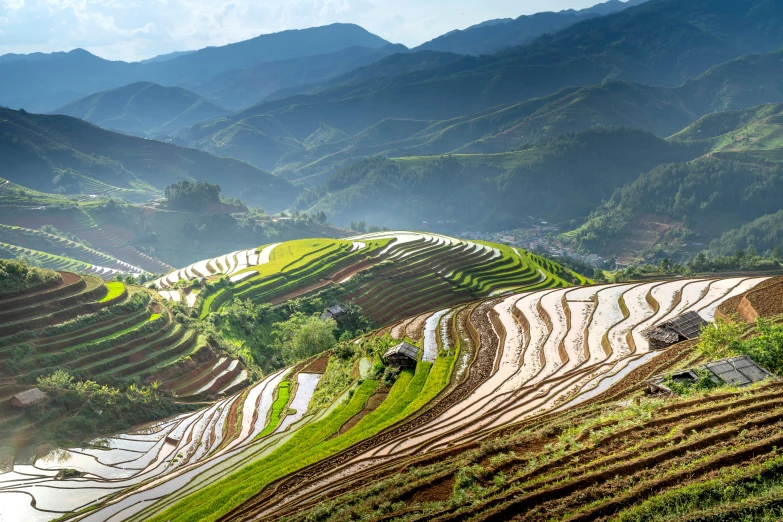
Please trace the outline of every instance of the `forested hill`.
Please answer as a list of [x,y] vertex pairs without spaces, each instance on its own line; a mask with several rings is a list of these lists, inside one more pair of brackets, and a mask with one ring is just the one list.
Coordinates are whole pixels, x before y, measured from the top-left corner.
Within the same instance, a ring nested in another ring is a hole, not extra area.
[[[647,221],[677,223],[678,235],[706,246],[712,240],[716,252],[725,253],[737,246],[764,251],[774,248],[775,238],[779,236],[780,206],[783,195],[783,104],[770,104],[744,110],[707,115],[671,138],[670,143],[689,143],[707,153],[691,162],[662,164],[617,190],[608,201],[596,209],[587,223],[570,235],[576,244],[592,249],[607,249],[616,255],[624,248],[642,250],[644,245],[634,244],[630,238],[641,233],[639,222],[641,216]],[[647,241],[652,242],[678,239],[659,237]]]
[[364,216],[367,222],[397,227],[419,227],[423,221],[430,223],[449,221],[456,227],[467,227],[475,230],[498,229],[529,221],[531,217],[560,222],[583,216],[611,194],[614,187],[633,181],[636,177],[662,162],[686,161],[699,155],[703,149],[684,144],[669,143],[647,132],[628,128],[598,129],[568,134],[517,152],[487,155],[455,155],[368,159],[346,168],[329,178],[324,189],[312,191],[302,196],[297,205],[300,210],[324,211],[338,224],[346,223],[356,216]]
[[220,185],[226,195],[241,198],[250,204],[262,205],[271,210],[282,210],[292,202],[300,190],[284,180],[236,159],[215,157],[203,152],[156,141],[132,137],[108,131],[74,117],[55,115],[39,115],[0,107],[0,177],[30,188],[47,192],[82,193],[126,198],[132,200],[145,200],[161,194],[166,185],[185,179],[212,182]]

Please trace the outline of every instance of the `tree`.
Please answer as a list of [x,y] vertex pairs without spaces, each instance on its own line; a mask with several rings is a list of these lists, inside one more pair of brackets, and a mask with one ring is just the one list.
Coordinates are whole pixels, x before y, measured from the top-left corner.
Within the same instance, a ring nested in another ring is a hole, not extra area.
[[197,212],[204,210],[210,204],[220,202],[220,194],[221,190],[219,186],[205,182],[192,182],[184,180],[165,187],[164,194],[168,201],[169,208],[186,211]]
[[301,313],[294,313],[288,321],[276,324],[273,334],[280,349],[284,362],[289,365],[306,358],[329,349],[334,345],[335,341],[334,333],[337,328],[336,322],[332,319],[322,320],[316,316],[306,316]]
[[779,262],[783,262],[783,248],[779,245],[780,246],[776,246],[772,253],[772,258],[777,261]]

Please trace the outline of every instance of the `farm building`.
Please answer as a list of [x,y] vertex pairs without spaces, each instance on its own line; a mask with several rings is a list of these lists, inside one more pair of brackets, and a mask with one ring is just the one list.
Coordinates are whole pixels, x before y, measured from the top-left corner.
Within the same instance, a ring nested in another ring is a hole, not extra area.
[[648,340],[651,349],[656,350],[664,349],[677,343],[683,341],[697,338],[703,328],[709,324],[697,313],[691,311],[676,317],[670,320],[645,330],[641,333],[644,338]]
[[10,400],[10,405],[21,408],[27,408],[38,403],[39,403],[47,398],[46,394],[37,388],[35,388],[16,394]]
[[338,320],[342,316],[346,313],[345,309],[339,305],[335,305],[326,309],[320,316],[321,320],[332,319]]
[[392,347],[384,354],[384,358],[389,366],[402,369],[411,369],[416,367],[419,348],[406,342],[403,342]]
[[669,375],[674,382],[683,383],[695,383],[701,378],[697,370],[706,371],[713,382],[718,385],[726,384],[741,387],[770,378],[776,378],[776,376],[757,364],[746,355],[723,359],[711,362],[692,369],[681,370],[670,374],[653,377],[648,383],[648,389],[651,393],[664,392],[672,392],[662,383]]

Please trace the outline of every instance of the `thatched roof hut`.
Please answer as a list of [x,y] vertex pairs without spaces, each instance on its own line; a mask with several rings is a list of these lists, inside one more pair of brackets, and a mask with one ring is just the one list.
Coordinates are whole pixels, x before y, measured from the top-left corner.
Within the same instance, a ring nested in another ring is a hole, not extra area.
[[641,333],[644,338],[648,340],[651,349],[665,349],[672,345],[682,341],[698,338],[702,329],[710,324],[697,313],[692,311],[683,314],[653,327],[645,330]]
[[389,366],[402,369],[411,368],[415,368],[416,366],[419,350],[419,348],[406,342],[402,342],[392,347],[384,354],[384,358]]
[[27,408],[43,401],[47,398],[46,394],[37,388],[34,388],[15,395],[10,399],[10,405],[21,408]]

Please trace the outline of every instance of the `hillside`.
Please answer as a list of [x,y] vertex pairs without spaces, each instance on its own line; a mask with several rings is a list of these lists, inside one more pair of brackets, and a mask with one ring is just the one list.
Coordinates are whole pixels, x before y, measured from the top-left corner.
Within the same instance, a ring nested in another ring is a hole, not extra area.
[[[778,2],[744,0],[721,5],[717,10],[709,0],[682,2],[671,0],[653,0],[617,13],[580,22],[554,35],[541,38],[531,44],[493,55],[463,58],[453,61],[438,60],[424,68],[400,72],[399,62],[429,61],[417,53],[394,56],[371,65],[367,73],[360,69],[343,78],[338,78],[308,94],[256,105],[238,113],[233,118],[183,135],[184,142],[194,146],[212,147],[211,136],[232,136],[231,127],[241,128],[250,141],[233,148],[230,141],[221,139],[220,147],[238,154],[253,141],[250,135],[260,122],[258,143],[262,146],[267,136],[263,127],[270,118],[296,140],[303,141],[323,122],[351,136],[385,119],[447,120],[495,107],[547,96],[565,87],[599,84],[608,79],[671,87],[677,86],[717,65],[750,53],[763,53],[778,50],[783,44],[779,21],[783,18],[783,9]],[[267,159],[263,166],[269,169],[271,162]],[[644,34],[643,39],[629,37]]]
[[93,94],[56,109],[51,113],[71,116],[85,120],[105,129],[138,136],[151,137],[169,134],[183,127],[227,115],[228,111],[193,93],[178,87],[165,87],[149,82],[138,82],[118,88]]
[[205,82],[193,86],[193,90],[221,105],[236,110],[254,104],[278,91],[306,90],[310,86],[347,73],[352,70],[368,65],[394,53],[406,52],[407,48],[401,45],[387,45],[377,48],[353,46],[330,53],[314,53],[313,55],[286,60],[265,62],[248,68],[230,70],[217,74]]
[[[707,151],[705,155],[687,163],[663,164],[616,191],[608,201],[595,210],[585,225],[567,235],[571,240],[588,248],[602,248],[613,254],[632,255],[651,251],[657,244],[670,251],[682,248],[682,238],[688,238],[704,248],[710,241],[733,229],[779,210],[779,195],[783,189],[783,166],[779,161],[782,104],[771,104],[744,110],[707,115],[671,138],[671,143],[688,143]],[[769,240],[759,237],[746,237],[747,241],[741,248],[753,247],[762,251],[770,251]],[[717,247],[724,254],[725,248]]]
[[[533,289],[584,283],[585,279],[550,261],[506,246],[458,240],[444,236],[409,232],[379,232],[341,240],[307,239],[273,244],[203,260],[151,282],[149,286],[159,289],[161,295],[172,301],[185,303],[203,318],[235,300],[251,299],[256,302],[277,304],[315,293],[322,301],[360,306],[365,316],[376,324],[383,325],[409,314],[429,310],[436,306],[451,305],[483,296],[521,288]],[[216,283],[203,290],[193,281],[205,277]]]
[[24,108],[32,112],[47,112],[84,96],[140,81],[146,81],[170,86],[174,85],[188,89],[205,82],[217,74],[225,71],[248,68],[263,62],[277,61],[334,52],[354,46],[369,48],[380,48],[390,43],[355,25],[349,24],[333,24],[328,26],[278,32],[223,46],[205,48],[168,59],[142,63],[104,60],[82,49],[43,55],[18,55],[12,60],[0,62],[0,78],[5,79],[0,85],[0,104],[14,108]]
[[[238,360],[229,360],[206,337],[176,322],[157,294],[140,287],[118,282],[105,283],[95,276],[80,276],[70,272],[59,272],[59,279],[41,288],[29,288],[13,296],[0,298],[0,368],[2,403],[0,407],[0,432],[7,444],[37,439],[36,431],[47,433],[58,426],[65,431],[58,435],[61,439],[71,435],[98,433],[109,426],[122,427],[116,418],[106,421],[104,427],[70,424],[60,419],[61,415],[83,416],[75,422],[94,423],[98,420],[84,410],[69,413],[52,409],[47,416],[15,408],[7,402],[12,396],[35,387],[37,378],[63,369],[76,379],[91,379],[105,385],[120,386],[160,383],[154,387],[182,397],[204,398],[232,390],[247,380],[249,374]],[[137,417],[136,422],[155,419],[155,412],[145,418]],[[100,399],[93,397],[95,407],[99,407]]]
[[429,50],[474,55],[491,54],[509,48],[526,44],[543,35],[557,32],[577,22],[594,17],[607,15],[644,2],[645,0],[631,0],[624,2],[620,0],[610,0],[591,7],[579,10],[570,9],[557,12],[544,12],[521,16],[515,19],[492,20],[461,30],[455,30],[427,42],[413,49],[414,51]]
[[303,210],[326,212],[336,224],[343,224],[360,216],[369,223],[400,227],[419,227],[447,223],[447,229],[496,230],[542,220],[558,223],[584,216],[604,199],[610,196],[614,187],[627,183],[661,162],[684,161],[700,155],[701,149],[669,143],[647,132],[626,128],[607,128],[565,135],[516,152],[483,155],[476,154],[368,159],[341,170],[327,179],[323,190],[316,189],[302,195],[296,206]]
[[[704,361],[691,342],[652,352],[640,332],[688,310],[711,320],[722,303],[729,304],[765,280],[741,278],[638,283],[514,294],[460,306],[436,308],[340,345],[338,349],[311,357],[288,370],[272,373],[247,391],[208,407],[180,422],[160,424],[153,441],[173,434],[175,452],[184,456],[168,468],[153,465],[146,477],[159,481],[144,489],[131,488],[107,501],[99,486],[81,500],[91,505],[85,520],[102,520],[120,512],[131,520],[246,519],[263,514],[268,518],[344,520],[354,514],[373,520],[392,515],[419,520],[452,520],[468,513],[503,518],[510,513],[526,513],[535,521],[539,505],[562,515],[587,507],[589,516],[640,505],[647,497],[628,495],[624,484],[602,479],[598,490],[587,486],[602,477],[633,478],[636,485],[656,484],[651,494],[682,487],[680,481],[659,482],[669,472],[701,479],[715,461],[734,451],[761,457],[760,462],[739,460],[737,480],[757,474],[756,465],[776,456],[776,384],[766,382],[739,393],[723,387],[709,395],[648,397],[642,392],[646,377]],[[416,366],[387,382],[379,354],[402,338],[414,344],[421,357]],[[111,465],[98,469],[91,483],[98,486],[110,479],[116,489],[139,482],[137,471],[119,478]],[[645,467],[657,466],[652,476],[624,461],[660,456]],[[106,464],[128,445],[118,438],[115,447],[96,456]],[[179,434],[189,431],[209,441],[203,450]],[[221,411],[235,411],[242,422],[224,423]],[[674,432],[661,445],[659,424]],[[158,451],[154,446],[135,458],[145,461]],[[37,506],[56,506],[36,493]],[[58,495],[60,514],[72,505]],[[577,476],[568,475],[566,463],[583,471]],[[171,473],[187,465],[193,473]],[[679,421],[691,429],[673,431]],[[39,466],[58,468],[41,458]],[[738,460],[719,460],[718,468]],[[672,435],[682,446],[667,444]],[[618,487],[615,496],[601,493]],[[139,502],[151,493],[154,502]]]
[[18,184],[40,191],[99,195],[142,201],[157,197],[167,185],[184,179],[219,183],[225,195],[242,198],[246,203],[263,206],[271,211],[283,210],[300,191],[287,182],[248,164],[229,158],[219,158],[200,151],[184,148],[161,142],[132,137],[107,131],[84,121],[68,116],[40,115],[0,108],[0,152],[4,159],[0,168],[0,176]]

